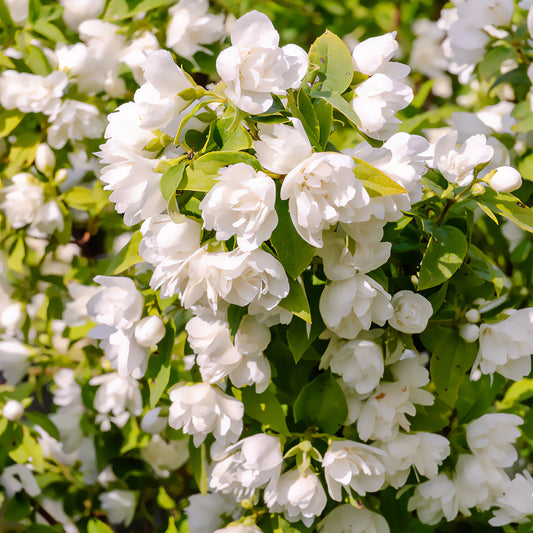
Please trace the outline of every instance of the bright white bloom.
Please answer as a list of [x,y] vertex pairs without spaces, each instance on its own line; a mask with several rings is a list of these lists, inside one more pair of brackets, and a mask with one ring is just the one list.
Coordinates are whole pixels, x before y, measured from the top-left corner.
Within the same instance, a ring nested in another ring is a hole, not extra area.
[[466,427],[466,436],[468,445],[471,451],[483,461],[488,464],[491,464],[497,467],[511,467],[518,457],[517,452],[512,444],[520,435],[520,431],[517,426],[523,424],[523,420],[519,416],[503,413],[488,413],[469,423]]
[[391,297],[376,281],[363,274],[355,274],[352,278],[340,281],[335,281],[326,286],[321,296],[319,305],[321,314],[328,328],[342,338],[353,339],[363,330],[369,330],[373,322],[381,326],[393,315],[393,309],[390,301]]
[[242,513],[242,508],[237,508],[235,499],[230,495],[218,493],[208,493],[205,495],[199,494],[195,494],[189,497],[189,505],[185,510],[187,517],[190,530],[196,533],[211,533],[224,524],[223,516],[229,516],[236,520]]
[[262,172],[258,172],[252,167],[243,162],[220,169],[217,177],[218,181],[211,189],[200,203],[205,228],[216,230],[216,240],[223,241],[229,239],[232,235],[236,235],[238,247],[245,252],[258,248],[265,241],[269,239],[278,222],[278,218],[275,210],[276,190],[274,180]]
[[402,290],[393,295],[391,303],[394,310],[394,314],[389,320],[389,324],[398,331],[411,334],[424,332],[429,319],[433,313],[433,309],[429,301],[423,295],[407,290]]
[[199,223],[185,217],[180,217],[179,222],[175,222],[167,215],[159,215],[148,219],[142,224],[141,231],[143,238],[139,247],[139,253],[144,259],[155,267],[150,283],[151,288],[155,290],[159,288],[161,296],[165,298],[178,294],[178,288],[188,277],[188,269],[185,262],[191,255],[199,249],[201,227]]
[[409,400],[413,403],[421,405],[432,405],[434,401],[433,395],[428,391],[420,389],[429,383],[430,379],[428,369],[426,368],[428,360],[427,354],[422,354],[420,357],[415,351],[405,350],[399,361],[389,367],[396,380],[406,386],[409,392]]
[[359,435],[362,440],[374,439],[386,440],[394,438],[398,433],[400,427],[409,432],[410,424],[405,415],[415,416],[416,410],[412,402],[409,397],[409,389],[405,384],[398,382],[381,382],[367,401],[362,406],[357,422],[357,428]]
[[418,517],[423,523],[432,525],[437,523],[444,517],[447,521],[451,521],[457,516],[458,510],[458,499],[456,495],[454,484],[443,472],[436,477],[416,486],[413,496],[409,499],[408,506],[409,511],[416,510]]
[[466,516],[470,515],[470,509],[475,507],[479,510],[488,510],[495,502],[497,498],[501,493],[501,489],[509,480],[507,476],[503,470],[485,462],[473,455],[467,454],[461,454],[457,460],[455,476],[453,480],[455,487],[459,509],[462,514]]
[[31,353],[29,348],[16,339],[11,339],[7,340],[0,340],[0,371],[8,385],[16,385],[24,376],[27,372],[30,364],[28,359]]
[[156,36],[149,31],[144,31],[140,36],[130,41],[127,46],[123,50],[120,56],[121,61],[125,63],[129,67],[136,82],[141,85],[146,81],[143,74],[142,67],[146,61],[148,55],[153,52],[159,49],[159,43]]
[[524,471],[525,472],[516,474],[513,480],[508,482],[502,486],[503,493],[497,500],[495,504],[499,507],[494,512],[494,516],[488,521],[491,525],[496,527],[512,523],[525,523],[529,522],[529,518],[533,513],[533,480],[528,472]]
[[259,141],[254,141],[254,147],[258,159],[262,167],[278,174],[287,174],[301,162],[312,154],[312,147],[308,139],[300,119],[291,118],[292,125],[282,124],[258,124]]
[[343,504],[333,509],[318,525],[318,533],[328,533],[332,532],[339,533],[390,533],[389,527],[385,519],[380,515],[365,508],[357,508],[349,504]]
[[191,87],[191,83],[180,68],[175,64],[170,53],[165,50],[157,50],[148,55],[147,59],[143,66],[144,77],[146,81],[135,93],[134,100],[138,110],[142,127],[148,130],[161,129],[174,119],[176,115],[187,107],[190,102],[178,97],[179,93]]
[[159,415],[161,411],[161,407],[157,407],[148,411],[144,416],[142,420],[140,425],[142,430],[148,433],[154,434],[158,434],[162,432],[167,426],[167,418]]
[[289,206],[291,218],[295,228],[303,239],[313,246],[322,247],[322,231],[337,222],[351,222],[355,212],[369,203],[369,196],[362,184],[355,176],[353,171],[355,164],[352,158],[344,154],[329,152],[313,154],[295,167],[285,178],[282,185],[280,195],[282,199],[289,199]]
[[10,13],[10,15],[15,24],[22,26],[27,22],[29,7],[28,3],[18,0],[5,0],[5,3]]
[[153,435],[152,439],[141,451],[141,458],[153,468],[157,476],[165,478],[169,477],[171,472],[178,469],[186,463],[189,457],[188,448],[188,439],[167,442],[159,435]]
[[11,70],[6,70],[0,76],[0,104],[6,109],[14,109],[16,108],[25,113],[43,113],[47,115],[52,115],[56,113],[60,105],[62,96],[68,82],[68,78],[64,72],[54,71],[46,77],[34,74],[25,73],[21,73]]
[[377,448],[345,439],[344,441],[333,441],[323,458],[322,465],[325,470],[325,475],[329,493],[334,500],[341,501],[342,497],[342,488],[352,488],[358,495],[363,496],[368,492],[374,492],[380,489],[385,481],[385,468],[382,461],[384,453]]
[[7,498],[11,498],[19,491],[24,490],[29,495],[34,497],[39,495],[41,491],[28,465],[24,464],[14,464],[3,468],[0,478],[0,484],[4,487]]
[[24,407],[20,402],[16,400],[11,399],[7,400],[2,409],[2,413],[3,417],[10,421],[15,421],[19,420],[22,416],[24,412]]
[[131,413],[137,416],[141,414],[143,404],[138,382],[134,379],[130,377],[122,377],[117,373],[109,373],[93,377],[90,381],[90,385],[99,385],[94,398],[94,408],[99,414],[96,419],[97,422],[101,422],[101,427],[102,431],[108,431],[111,426],[111,422],[115,423],[118,427],[123,427],[129,418]]
[[283,461],[281,444],[279,438],[260,433],[246,438],[224,449],[212,453],[214,461],[209,483],[210,487],[217,492],[230,493],[239,501],[252,498],[255,490],[264,486],[275,487],[279,478]]
[[239,437],[242,431],[242,420],[244,407],[241,402],[223,393],[218,387],[203,383],[197,383],[192,385],[179,384],[170,391],[169,395],[172,403],[169,412],[169,425],[175,429],[181,429],[185,433],[193,436],[194,445],[198,447],[204,440],[208,433],[213,433],[215,439],[223,445],[235,442]]
[[370,393],[379,383],[384,371],[384,360],[381,347],[375,342],[369,339],[359,338],[346,342],[334,337],[330,342],[321,360],[320,368],[330,367],[333,372],[340,375],[344,383],[355,389],[357,393],[362,395]]
[[379,448],[386,453],[381,462],[385,465],[387,482],[395,488],[401,488],[406,482],[413,465],[419,474],[433,479],[438,473],[438,467],[450,453],[450,443],[445,437],[432,433],[418,432],[411,434],[399,433],[394,439],[378,443]]
[[101,291],[101,288],[96,286],[86,286],[75,282],[71,282],[66,285],[72,300],[66,303],[62,318],[66,325],[72,327],[82,326],[83,325],[90,320],[86,306],[89,300],[99,292]]
[[327,500],[326,494],[317,475],[309,470],[303,473],[296,469],[283,473],[276,487],[265,490],[265,501],[270,511],[274,513],[283,512],[286,519],[290,522],[296,522],[300,520],[309,528],[313,522],[315,517],[320,515],[326,506]]
[[474,370],[479,364],[482,374],[491,374],[497,372],[509,379],[516,381],[529,374],[531,369],[531,354],[533,354],[533,335],[532,331],[533,317],[533,308],[526,308],[513,312],[506,320],[493,324],[481,324],[480,329],[480,342],[478,356],[473,366]]
[[63,19],[68,27],[73,31],[77,31],[79,25],[84,21],[90,19],[96,19],[102,11],[104,7],[104,0],[59,0],[61,5],[63,6]]
[[65,412],[77,413],[80,414],[84,412],[84,408],[82,400],[80,385],[76,381],[73,369],[63,368],[54,373],[54,382],[57,387],[53,393],[53,403],[58,406]]
[[56,114],[53,115],[51,124],[48,130],[47,140],[51,147],[57,149],[61,149],[69,141],[81,140],[85,138],[97,138],[102,135],[104,128],[104,121],[100,114],[99,110],[93,105],[78,101],[69,99],[64,101]]
[[133,519],[135,512],[137,496],[135,492],[126,490],[113,490],[99,495],[99,499],[103,510],[107,513],[107,517],[112,524],[123,524],[127,527]]
[[357,45],[352,53],[355,69],[370,77],[355,89],[355,97],[352,102],[352,107],[360,119],[362,130],[376,138],[386,139],[392,135],[397,128],[399,121],[395,116],[396,112],[406,107],[413,100],[413,93],[411,88],[402,82],[409,73],[410,69],[407,65],[389,61],[399,45],[395,39],[396,33],[392,32],[381,36],[368,39]]
[[227,84],[226,95],[235,105],[247,113],[256,114],[264,113],[273,103],[271,93],[282,95],[290,88],[297,88],[306,72],[308,64],[307,54],[299,47],[293,44],[279,48],[279,35],[266,15],[253,10],[247,13],[236,21],[232,26],[231,35],[232,46],[222,51],[217,58],[216,65],[219,76]]
[[135,339],[140,346],[145,347],[152,347],[159,343],[165,334],[165,328],[162,319],[158,316],[153,315],[142,318],[135,327],[134,333]]
[[214,43],[222,37],[224,26],[224,15],[209,13],[209,2],[205,0],[181,0],[169,9],[170,20],[166,32],[166,46],[173,49],[178,55],[191,60],[196,52],[201,51],[211,54],[210,50],[201,45]]
[[214,533],[263,533],[256,525],[245,525],[241,523],[232,525],[231,524],[224,528],[216,530]]
[[522,183],[522,178],[520,173],[512,167],[508,166],[503,166],[496,169],[495,170],[494,174],[490,175],[490,179],[487,180],[490,187],[497,192],[511,192],[519,188]]
[[465,186],[470,184],[474,178],[474,170],[476,166],[490,161],[494,154],[494,149],[488,144],[485,136],[480,134],[470,137],[461,145],[460,149],[456,149],[457,138],[458,134],[454,129],[452,131],[440,137],[435,146],[434,153],[434,166],[441,172],[448,182],[461,186]]

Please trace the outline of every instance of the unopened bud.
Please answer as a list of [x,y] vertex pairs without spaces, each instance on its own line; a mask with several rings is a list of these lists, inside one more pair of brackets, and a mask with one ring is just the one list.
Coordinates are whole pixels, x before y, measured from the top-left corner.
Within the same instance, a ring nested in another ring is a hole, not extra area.
[[465,318],[471,323],[477,323],[480,319],[480,314],[478,310],[476,309],[471,309],[465,313]]
[[474,324],[469,323],[467,324],[463,324],[460,329],[460,335],[466,342],[471,343],[476,341],[479,337],[479,327]]
[[154,315],[143,318],[139,321],[134,332],[137,342],[144,347],[150,347],[156,345],[163,337],[165,333],[164,325],[160,317],[155,315]]
[[35,157],[35,167],[43,174],[47,176],[51,176],[55,167],[56,163],[56,159],[54,154],[51,148],[46,143],[42,143],[38,145]]
[[484,179],[489,185],[493,189],[497,192],[510,192],[516,190],[521,186],[522,182],[521,174],[514,168],[509,166],[502,166],[489,173]]
[[24,412],[24,407],[19,401],[10,399],[6,402],[3,408],[2,414],[7,420],[12,421],[18,421],[22,416]]

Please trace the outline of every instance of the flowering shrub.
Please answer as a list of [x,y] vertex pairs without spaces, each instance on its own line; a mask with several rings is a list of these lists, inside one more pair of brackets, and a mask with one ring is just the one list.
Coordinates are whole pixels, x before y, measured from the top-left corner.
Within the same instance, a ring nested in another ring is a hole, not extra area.
[[533,508],[531,461],[533,318],[532,278],[533,188],[533,2],[526,0],[457,0],[431,19],[432,2],[417,2],[393,9],[385,1],[370,9],[356,3],[310,4],[291,32],[288,9],[265,1],[242,13],[232,3],[182,0],[31,1],[0,0],[0,172],[0,250],[0,530],[98,533],[128,531],[211,533],[469,531],[530,531]]

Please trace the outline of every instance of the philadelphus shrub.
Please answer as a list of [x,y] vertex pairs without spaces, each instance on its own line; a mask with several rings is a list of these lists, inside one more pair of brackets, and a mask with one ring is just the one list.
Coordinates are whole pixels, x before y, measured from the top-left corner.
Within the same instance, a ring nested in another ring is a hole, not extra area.
[[421,18],[413,25],[409,67],[395,29],[355,42],[353,33],[343,40],[328,28],[305,50],[298,44],[286,44],[266,12],[273,14],[268,4],[242,14],[223,1],[216,10],[206,1],[19,2],[0,0],[2,51],[0,55],[1,254],[0,259],[0,530],[90,532],[135,531],[210,533],[450,531],[491,527],[501,531],[529,531],[533,514],[531,374],[533,347],[532,248],[533,212],[528,205],[533,194],[532,2],[464,0],[447,4],[436,22]]

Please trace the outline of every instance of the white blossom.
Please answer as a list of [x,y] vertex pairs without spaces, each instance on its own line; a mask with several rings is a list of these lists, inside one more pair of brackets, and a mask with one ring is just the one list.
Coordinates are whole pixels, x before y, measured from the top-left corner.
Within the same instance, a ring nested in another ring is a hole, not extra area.
[[318,524],[318,533],[329,533],[334,531],[336,533],[390,533],[390,529],[384,517],[365,508],[358,508],[348,504],[344,504],[336,507]]
[[24,412],[24,407],[19,401],[12,399],[7,400],[2,409],[2,416],[6,419],[10,421],[15,421],[19,420],[22,416]]
[[205,228],[216,230],[216,238],[220,241],[225,241],[235,234],[238,247],[245,252],[256,249],[265,241],[269,239],[278,222],[278,218],[275,210],[276,190],[274,180],[262,172],[258,172],[252,167],[243,162],[220,169],[217,177],[218,181],[211,189],[200,203]]
[[513,480],[506,483],[502,486],[502,493],[498,498],[495,504],[498,508],[494,510],[494,516],[488,521],[491,525],[496,527],[511,523],[528,523],[533,512],[533,480],[528,472],[524,472],[516,474]]
[[141,458],[151,466],[155,472],[157,476],[164,478],[168,478],[171,472],[178,469],[187,462],[189,458],[188,445],[188,439],[180,440],[175,440],[167,442],[159,435],[153,435],[150,441],[141,451]]
[[333,441],[323,458],[322,465],[325,470],[325,476],[329,492],[332,498],[337,501],[341,501],[343,487],[347,490],[351,487],[358,495],[363,496],[368,492],[374,492],[380,489],[385,481],[385,468],[382,461],[384,453],[375,447],[347,440]]
[[4,487],[7,498],[12,498],[16,493],[22,490],[30,496],[34,497],[39,495],[41,491],[37,483],[29,466],[25,464],[14,464],[3,468],[2,473],[0,476],[0,484]]
[[394,314],[388,321],[393,328],[404,333],[414,334],[423,332],[426,328],[427,324],[433,313],[433,309],[429,301],[423,295],[407,290],[403,290],[394,294],[391,301],[392,306],[394,310]]
[[264,497],[267,505],[271,512],[283,512],[286,519],[290,522],[295,522],[300,520],[309,528],[313,522],[315,517],[320,515],[325,507],[327,502],[327,497],[323,488],[317,475],[309,470],[302,473],[299,470],[295,469],[282,474],[276,487],[272,489],[266,489]]
[[497,192],[511,192],[519,188],[522,183],[522,178],[520,173],[512,167],[508,166],[503,166],[495,169],[493,175],[491,172],[485,179],[487,180],[490,187]]
[[204,440],[208,433],[213,433],[216,440],[222,444],[234,443],[239,437],[242,431],[242,421],[244,406],[240,401],[225,394],[218,387],[203,383],[197,383],[192,385],[180,384],[174,387],[169,394],[172,403],[169,412],[169,425],[175,429],[181,429],[185,433],[193,436],[194,445],[198,447]]
[[112,524],[123,524],[127,527],[132,521],[135,514],[136,503],[137,497],[135,492],[127,490],[121,490],[118,489],[100,494],[99,498],[102,509],[106,512],[109,520]]
[[30,365],[29,359],[31,352],[29,348],[16,339],[11,339],[7,340],[0,340],[0,371],[8,385],[16,385],[26,374]]
[[165,334],[165,328],[162,319],[156,315],[152,315],[143,318],[136,324],[134,332],[135,339],[140,346],[145,347],[152,347],[159,343],[163,338]]
[[84,21],[90,19],[96,19],[102,11],[104,7],[104,0],[59,0],[59,2],[63,8],[63,19],[68,27],[73,31],[77,31],[79,25]]
[[237,508],[235,499],[230,495],[219,493],[206,493],[205,495],[199,494],[194,494],[189,497],[189,504],[185,511],[187,517],[190,530],[196,533],[211,533],[224,524],[223,516],[231,516],[234,520],[240,516],[242,509]]
[[236,21],[232,26],[231,35],[232,46],[222,51],[217,58],[216,65],[219,76],[227,84],[226,95],[237,107],[248,113],[257,114],[264,113],[273,103],[272,93],[283,96],[288,88],[297,88],[306,72],[308,64],[307,54],[299,47],[292,44],[279,48],[279,35],[266,15],[254,10],[247,13]]

